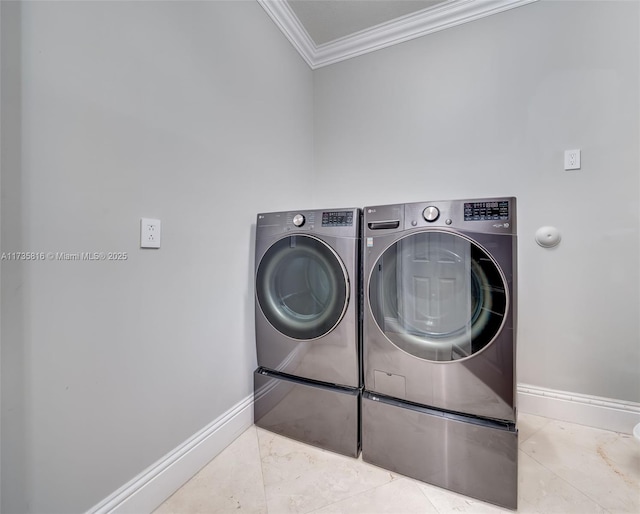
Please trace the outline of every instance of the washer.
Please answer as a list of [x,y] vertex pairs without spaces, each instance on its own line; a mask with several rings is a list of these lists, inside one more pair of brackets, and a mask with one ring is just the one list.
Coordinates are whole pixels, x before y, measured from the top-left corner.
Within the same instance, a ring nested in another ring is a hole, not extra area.
[[362,381],[360,323],[360,235],[361,211],[356,208],[342,209],[306,210],[258,214],[256,228],[255,321],[258,369],[254,375],[256,398],[254,405],[256,425],[302,441],[349,455],[358,455],[360,446],[359,407]]
[[516,198],[491,199],[430,202],[364,208],[365,242],[363,271],[366,282],[364,320],[364,369],[366,390],[441,409],[499,420],[515,421],[515,342]]
[[517,447],[515,358],[516,336],[516,198],[507,197],[449,201],[439,201],[365,207],[364,212],[363,278],[365,282],[363,316],[363,354],[365,393],[363,401],[363,458],[377,465],[504,506],[514,508],[517,497]]

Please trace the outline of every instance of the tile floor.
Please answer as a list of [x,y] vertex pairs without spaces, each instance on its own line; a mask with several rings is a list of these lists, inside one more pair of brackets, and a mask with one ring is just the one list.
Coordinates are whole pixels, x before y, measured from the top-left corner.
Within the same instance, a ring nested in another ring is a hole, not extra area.
[[[510,511],[399,475],[354,459],[318,449],[274,434],[252,426],[156,510],[154,514],[239,513],[287,514],[292,513],[347,514],[478,513],[506,513]],[[519,512],[536,513],[640,513],[640,442],[631,436],[525,414],[519,416]]]

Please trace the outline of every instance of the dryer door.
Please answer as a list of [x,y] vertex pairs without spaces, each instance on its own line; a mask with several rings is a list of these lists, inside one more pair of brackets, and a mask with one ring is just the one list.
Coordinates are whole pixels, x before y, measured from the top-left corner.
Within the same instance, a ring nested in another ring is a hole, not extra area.
[[462,235],[441,231],[426,231],[409,235],[397,241],[382,254],[372,269],[369,286],[369,299],[374,319],[387,338],[399,348],[417,357],[432,361],[452,361],[468,358],[489,345],[500,331],[506,317],[508,288],[504,276],[494,259],[481,247]]
[[292,235],[279,240],[266,251],[259,264],[256,277],[256,293],[259,306],[270,324],[281,333],[291,338],[299,340],[310,340],[318,338],[330,332],[342,319],[349,301],[349,282],[345,267],[336,253],[324,242],[314,237],[305,235]]

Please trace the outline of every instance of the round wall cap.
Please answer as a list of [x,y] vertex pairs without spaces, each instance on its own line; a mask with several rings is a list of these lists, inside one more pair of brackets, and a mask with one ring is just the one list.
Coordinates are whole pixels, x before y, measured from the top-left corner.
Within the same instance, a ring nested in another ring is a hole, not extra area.
[[557,228],[549,226],[544,226],[539,228],[536,232],[535,238],[537,243],[541,246],[547,248],[554,247],[559,244],[561,239],[560,234]]

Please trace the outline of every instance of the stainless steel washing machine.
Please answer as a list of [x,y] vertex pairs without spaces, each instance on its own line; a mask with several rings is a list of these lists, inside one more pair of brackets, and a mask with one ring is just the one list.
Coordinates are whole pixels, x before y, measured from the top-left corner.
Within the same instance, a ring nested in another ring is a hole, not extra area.
[[[365,395],[363,402],[363,458],[368,461],[462,493],[513,508],[517,499],[517,451],[515,362],[516,332],[516,198],[508,197],[450,201],[440,201],[365,207],[363,227],[363,278],[365,283],[363,315],[363,356]],[[501,470],[478,477],[477,470]],[[411,451],[412,444],[420,444],[420,448]]]
[[255,320],[258,367],[254,375],[255,391],[254,415],[256,425],[299,440],[348,455],[358,455],[360,446],[359,409],[362,379],[359,305],[360,293],[360,234],[361,212],[358,208],[294,211],[258,214],[256,229]]

